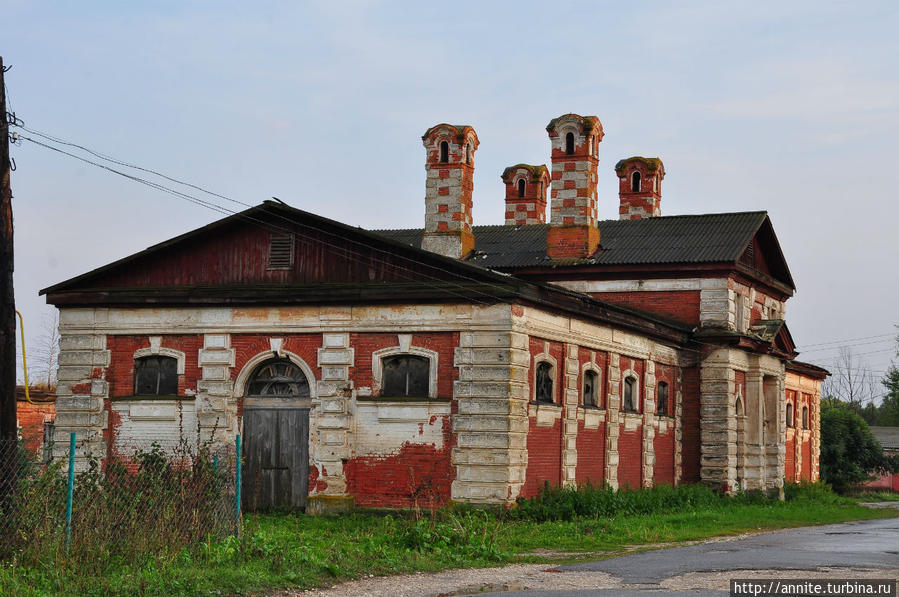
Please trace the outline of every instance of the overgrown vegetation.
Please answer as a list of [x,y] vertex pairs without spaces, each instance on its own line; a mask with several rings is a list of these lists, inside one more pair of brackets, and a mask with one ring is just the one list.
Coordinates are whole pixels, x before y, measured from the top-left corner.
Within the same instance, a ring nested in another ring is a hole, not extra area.
[[75,476],[70,540],[66,531],[67,481],[63,459],[43,465],[20,448],[16,499],[5,506],[0,537],[0,560],[11,561],[24,568],[60,567],[73,569],[96,566],[99,560],[124,564],[146,557],[164,560],[210,536],[226,536],[234,531],[233,494],[230,469],[206,448],[193,450],[183,441],[173,452],[166,452],[156,443],[147,451],[138,450],[131,456],[109,460],[105,471],[94,458],[88,461],[88,469]]
[[[100,557],[90,563],[47,557],[39,563],[14,557],[0,564],[0,595],[172,595],[229,594],[280,588],[308,588],[364,575],[381,575],[459,567],[488,566],[518,561],[542,561],[549,556],[533,554],[536,549],[566,552],[565,559],[599,557],[620,552],[629,546],[676,542],[757,530],[890,516],[895,512],[870,510],[857,505],[855,500],[838,496],[822,485],[788,485],[785,501],[772,500],[757,492],[728,498],[701,487],[661,487],[645,491],[614,491],[608,488],[550,489],[510,511],[487,511],[464,507],[448,508],[423,517],[406,514],[380,516],[361,514],[332,517],[310,517],[288,514],[247,516],[241,537],[207,538],[153,554],[134,552],[128,557]],[[142,514],[147,522],[156,515],[149,510]]]
[[821,477],[840,493],[847,493],[857,485],[872,478],[876,474],[899,469],[899,458],[885,455],[880,444],[871,433],[866,422],[845,403],[835,400],[823,400],[821,406],[821,446],[820,463]]

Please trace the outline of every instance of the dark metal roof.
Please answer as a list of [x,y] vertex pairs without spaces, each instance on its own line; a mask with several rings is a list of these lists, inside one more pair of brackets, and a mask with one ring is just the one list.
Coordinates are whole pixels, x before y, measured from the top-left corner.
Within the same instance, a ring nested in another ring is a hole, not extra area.
[[885,450],[895,451],[899,451],[899,427],[871,426],[870,429],[875,438],[876,438]]
[[[509,226],[508,225],[474,226],[475,252],[467,261],[487,268],[500,270],[543,265],[549,266],[586,264],[616,265],[676,264],[733,262],[737,261],[767,217],[766,211],[715,214],[670,216],[633,220],[609,220],[599,222],[600,236],[600,251],[592,258],[565,262],[551,261],[546,255],[546,225]],[[422,229],[404,229],[400,230],[377,230],[373,232],[398,242],[420,247]]]

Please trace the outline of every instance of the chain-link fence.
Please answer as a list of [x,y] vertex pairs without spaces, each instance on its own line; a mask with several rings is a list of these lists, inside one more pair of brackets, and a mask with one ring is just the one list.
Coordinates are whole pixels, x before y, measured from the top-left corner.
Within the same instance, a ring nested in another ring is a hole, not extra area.
[[176,554],[188,546],[211,537],[220,537],[239,532],[240,519],[237,451],[233,445],[202,445],[185,441],[148,441],[141,446],[116,444],[101,455],[86,455],[82,439],[73,434],[64,450],[58,445],[36,450],[23,440],[0,442],[0,560],[14,558],[21,563],[51,562],[62,556],[88,563],[91,559],[156,554]]

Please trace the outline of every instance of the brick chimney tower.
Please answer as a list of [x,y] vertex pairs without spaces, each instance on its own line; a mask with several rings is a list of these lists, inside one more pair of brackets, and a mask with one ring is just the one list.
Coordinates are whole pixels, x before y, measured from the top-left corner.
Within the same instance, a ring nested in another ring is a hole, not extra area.
[[439,124],[428,129],[421,138],[426,149],[426,198],[425,226],[421,245],[423,249],[458,259],[466,257],[474,247],[474,237],[472,231],[472,204],[474,153],[480,144],[472,126]]
[[518,164],[514,166],[507,167],[502,173],[501,177],[506,186],[506,194],[505,199],[506,205],[505,224],[513,226],[535,224],[546,224],[546,198],[547,190],[551,181],[547,167],[543,165]]
[[597,223],[598,146],[603,137],[602,124],[596,116],[582,116],[575,114],[567,114],[552,120],[546,127],[552,146],[551,225],[547,232],[547,254],[552,259],[586,258],[595,253],[599,245],[599,231]]
[[665,172],[662,161],[658,158],[647,158],[636,156],[619,161],[614,168],[619,178],[619,187],[620,205],[619,212],[621,220],[633,220],[660,216],[661,182],[664,178]]

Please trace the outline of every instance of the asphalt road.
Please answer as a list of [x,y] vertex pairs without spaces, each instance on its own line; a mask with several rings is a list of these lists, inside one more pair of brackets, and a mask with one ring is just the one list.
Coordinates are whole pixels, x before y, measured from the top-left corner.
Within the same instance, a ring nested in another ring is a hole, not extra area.
[[477,593],[478,597],[489,595],[504,597],[515,595],[530,597],[659,597],[671,595],[682,597],[721,597],[729,594],[727,580],[734,577],[745,578],[747,574],[727,576],[730,571],[757,571],[752,576],[763,576],[766,572],[797,571],[789,578],[801,578],[806,575],[827,578],[895,578],[899,571],[899,517],[766,533],[738,539],[652,551],[600,561],[561,566],[557,567],[558,573],[595,572],[608,574],[620,580],[620,588],[586,589],[551,591],[509,591],[498,593]]

